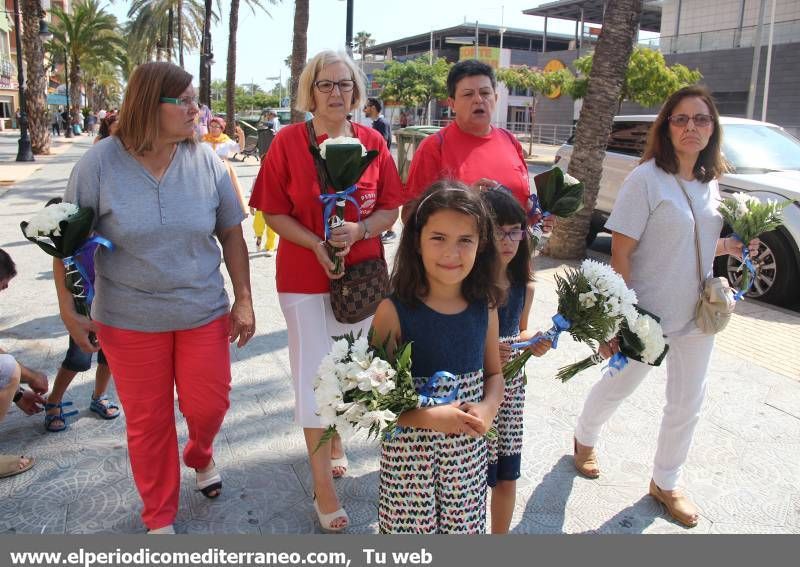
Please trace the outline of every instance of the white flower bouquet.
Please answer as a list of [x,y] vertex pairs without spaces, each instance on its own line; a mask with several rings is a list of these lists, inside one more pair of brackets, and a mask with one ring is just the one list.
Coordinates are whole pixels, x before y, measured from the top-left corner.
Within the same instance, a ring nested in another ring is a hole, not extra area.
[[20,227],[25,238],[34,243],[48,255],[61,259],[66,269],[66,284],[73,296],[77,312],[88,317],[94,293],[93,287],[94,279],[94,253],[97,246],[103,246],[113,251],[113,245],[106,239],[96,235],[91,237],[94,215],[93,209],[62,202],[57,198],[47,204],[29,220],[20,223]]
[[360,430],[365,430],[369,437],[391,436],[396,426],[398,416],[403,412],[412,409],[452,402],[456,397],[458,390],[443,398],[435,398],[424,394],[434,387],[435,375],[420,394],[416,391],[411,373],[411,343],[406,343],[397,347],[393,364],[389,362],[384,348],[377,349],[371,346],[367,336],[349,334],[336,338],[330,353],[324,357],[320,365],[314,386],[315,397],[320,418],[326,430],[316,450],[338,433],[348,437]]
[[[619,341],[619,351],[609,359],[608,364],[612,372],[622,370],[630,358],[652,366],[659,366],[666,355],[669,348],[665,341],[659,318],[636,305],[632,319],[630,315],[623,317],[617,337]],[[603,358],[598,352],[583,360],[559,369],[556,377],[565,382],[580,372],[603,362]]]
[[742,276],[735,298],[739,300],[749,291],[755,276],[756,270],[749,255],[748,243],[762,234],[776,229],[783,224],[782,214],[785,207],[789,205],[790,201],[779,203],[773,200],[762,201],[755,197],[740,192],[722,201],[719,207],[719,211],[727,225],[732,229],[732,236],[742,243]]
[[[315,159],[319,159],[325,174],[325,187],[320,187],[321,192],[320,199],[324,206],[323,215],[326,241],[330,236],[330,230],[344,224],[345,208],[349,200],[360,214],[360,205],[352,196],[356,189],[356,184],[366,169],[379,154],[376,150],[367,151],[358,138],[344,137],[328,138],[317,147],[312,143],[310,150]],[[329,254],[335,265],[335,273],[341,272],[342,266],[341,257],[335,255],[336,249],[329,247]],[[329,187],[333,190],[328,192]]]
[[610,340],[619,332],[622,321],[626,318],[634,320],[636,316],[635,305],[637,301],[635,292],[628,288],[621,276],[609,266],[587,258],[578,269],[568,269],[565,276],[555,276],[558,296],[558,312],[552,319],[554,324],[552,328],[543,334],[526,341],[512,344],[512,348],[526,348],[520,355],[510,360],[502,369],[507,382],[520,371],[532,354],[527,347],[537,341],[546,339],[552,341],[552,348],[557,348],[558,338],[561,332],[567,331],[575,340],[589,344],[594,350],[599,343]]

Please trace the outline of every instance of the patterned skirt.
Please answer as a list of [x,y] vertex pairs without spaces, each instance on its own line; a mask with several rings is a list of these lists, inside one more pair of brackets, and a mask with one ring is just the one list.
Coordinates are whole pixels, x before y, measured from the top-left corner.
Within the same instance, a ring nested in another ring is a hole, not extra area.
[[[486,530],[486,476],[487,458],[485,438],[473,438],[465,434],[446,434],[426,429],[404,428],[392,438],[382,442],[379,493],[379,525],[381,533],[434,534],[484,534]],[[478,371],[456,376],[454,380],[443,380],[432,394],[436,396],[446,396],[456,385],[460,385],[459,400],[479,403],[483,397],[483,372]],[[415,378],[417,389],[421,388],[428,378]]]
[[[488,441],[489,465],[488,482],[490,486],[494,486],[497,479],[504,480],[516,480],[520,474],[521,454],[523,438],[523,415],[525,400],[525,376],[523,368],[505,387],[504,398],[494,420],[493,425],[497,431],[497,438]],[[516,337],[503,337],[499,340],[504,343],[511,343],[517,341]],[[516,349],[511,352],[512,357],[517,356],[521,351]]]

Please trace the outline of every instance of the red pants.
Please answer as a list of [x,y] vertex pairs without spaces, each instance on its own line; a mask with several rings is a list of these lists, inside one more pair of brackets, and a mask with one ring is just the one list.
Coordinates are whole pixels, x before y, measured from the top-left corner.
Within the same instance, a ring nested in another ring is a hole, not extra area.
[[190,468],[205,468],[212,458],[212,446],[230,404],[228,396],[230,389],[229,316],[225,315],[203,326],[189,330],[166,332],[143,332],[126,330],[97,323],[98,337],[113,373],[117,391],[126,416],[128,448],[134,480],[144,505],[142,518],[149,530],[173,524],[178,509],[180,482],[180,471],[174,411],[174,389],[177,389],[179,408],[188,423],[189,440],[183,452],[184,463]]

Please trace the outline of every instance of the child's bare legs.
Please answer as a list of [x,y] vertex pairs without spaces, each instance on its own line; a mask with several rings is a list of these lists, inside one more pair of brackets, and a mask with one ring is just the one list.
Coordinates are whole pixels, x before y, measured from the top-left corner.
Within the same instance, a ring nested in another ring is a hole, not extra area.
[[[52,390],[47,397],[47,404],[61,404],[64,394],[78,372],[66,369],[62,366],[58,370],[54,381]],[[59,415],[62,410],[58,407],[52,407],[45,410],[47,415]],[[60,429],[65,422],[57,417],[52,420],[54,429]]]
[[[331,473],[331,443],[329,442],[316,450],[325,430],[321,428],[303,428],[312,473],[313,491],[320,511],[324,514],[329,514],[338,510],[341,506],[337,497]],[[347,523],[347,518],[343,516],[335,519],[331,522],[331,528],[338,529],[344,527]]]
[[498,480],[495,487],[492,488],[491,503],[491,534],[503,534],[508,533],[515,505],[516,489],[516,480]]

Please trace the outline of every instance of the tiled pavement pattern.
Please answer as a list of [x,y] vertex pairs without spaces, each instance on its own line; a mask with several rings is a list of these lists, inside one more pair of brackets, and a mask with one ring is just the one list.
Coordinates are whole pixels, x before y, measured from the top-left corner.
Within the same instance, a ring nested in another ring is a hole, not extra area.
[[[552,378],[557,368],[586,354],[587,349],[564,337],[558,349],[530,364],[522,475],[512,527],[515,533],[799,533],[800,527],[800,382],[795,352],[800,342],[800,316],[755,303],[744,304],[713,355],[709,393],[685,473],[685,482],[702,510],[702,520],[695,530],[686,530],[668,519],[661,506],[646,495],[664,390],[664,371],[658,368],[609,423],[599,450],[603,474],[597,481],[577,477],[571,464],[572,429],[584,398],[597,374],[589,370],[564,385]],[[288,368],[287,337],[274,292],[275,258],[252,252],[251,267],[259,334],[243,350],[234,349],[232,405],[216,445],[216,458],[224,479],[223,497],[211,502],[193,490],[193,471],[186,469],[176,530],[186,533],[310,533],[318,530],[313,514],[309,473],[300,429],[292,423],[293,398]],[[42,416],[26,417],[14,407],[0,427],[0,453],[32,454],[39,461],[30,472],[0,481],[0,533],[141,533],[140,507],[127,460],[124,417],[107,423],[88,411],[93,371],[78,376],[66,396],[80,411],[65,433],[45,433]],[[17,224],[51,197],[61,193],[72,164],[89,143],[84,137],[17,186],[0,187],[0,245],[15,257],[20,274],[0,297],[0,344],[30,366],[45,371],[52,380],[66,348],[67,338],[57,313],[49,258],[21,238]],[[352,520],[351,533],[376,533],[378,450],[374,443],[358,439],[348,444],[350,470],[336,485]],[[557,304],[552,277],[562,266],[549,258],[539,258],[533,326],[546,328]],[[257,161],[236,165],[246,188],[257,172]],[[180,442],[186,442],[185,422],[179,418]],[[4,153],[17,149],[2,138],[0,150]],[[254,248],[249,219],[245,224],[249,246]]]

